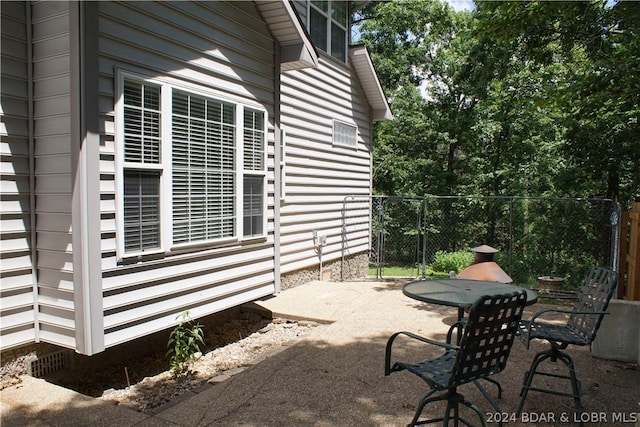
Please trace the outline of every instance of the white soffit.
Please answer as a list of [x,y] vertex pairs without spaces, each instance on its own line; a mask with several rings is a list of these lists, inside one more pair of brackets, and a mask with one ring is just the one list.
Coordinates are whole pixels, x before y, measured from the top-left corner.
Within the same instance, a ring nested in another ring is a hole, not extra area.
[[391,120],[393,117],[370,57],[366,48],[363,44],[349,47],[349,58],[358,77],[367,99],[373,110],[373,120],[378,121]]
[[296,14],[288,0],[268,1],[257,0],[256,5],[266,22],[270,30],[281,46],[281,70],[286,71],[296,69],[318,66],[318,57],[314,47],[301,24]]

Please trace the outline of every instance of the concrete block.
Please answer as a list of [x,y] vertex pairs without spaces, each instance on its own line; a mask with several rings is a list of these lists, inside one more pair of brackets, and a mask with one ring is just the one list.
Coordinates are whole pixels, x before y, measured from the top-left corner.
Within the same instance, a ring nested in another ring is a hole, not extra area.
[[605,316],[592,347],[591,354],[595,357],[603,359],[640,363],[640,301],[615,300],[611,301],[608,308],[610,314]]

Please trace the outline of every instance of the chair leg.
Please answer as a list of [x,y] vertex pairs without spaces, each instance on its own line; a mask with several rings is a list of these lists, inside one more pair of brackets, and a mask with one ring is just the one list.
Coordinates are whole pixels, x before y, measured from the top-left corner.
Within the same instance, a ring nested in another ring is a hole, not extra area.
[[[461,404],[463,404],[474,411],[478,416],[480,418],[481,424],[483,427],[487,427],[486,417],[485,416],[480,410],[477,406],[465,400],[462,400]],[[501,421],[499,425],[502,425]]]
[[[408,427],[441,422],[443,426],[449,426],[449,422],[453,420],[453,426],[457,427],[460,422],[468,426],[472,425],[464,419],[460,417],[459,408],[459,404],[462,404],[474,411],[479,417],[483,427],[487,427],[486,419],[484,415],[477,406],[465,400],[464,396],[458,393],[454,387],[444,394],[429,398],[436,390],[432,390],[420,400],[418,407],[412,420]],[[418,421],[426,405],[433,402],[442,400],[447,400],[447,405],[444,416],[439,418]]]
[[582,393],[580,383],[577,379],[575,371],[575,367],[572,358],[568,354],[564,353],[560,353],[558,357],[567,367],[569,371],[569,377],[571,382],[572,388],[575,407],[578,414],[581,412],[581,397]]
[[413,418],[409,426],[414,426],[419,424],[418,420],[424,408],[427,404],[431,402],[440,400],[444,400],[446,398],[443,396],[439,396],[430,399],[429,397],[434,394],[438,390],[432,390],[426,394],[420,401]]
[[516,416],[518,417],[521,415],[524,404],[528,393],[531,388],[532,381],[537,371],[538,365],[543,361],[553,356],[548,352],[541,352],[536,354],[529,370],[526,372],[522,388],[520,394],[521,398],[518,407],[516,411]]
[[497,381],[491,378],[483,378],[483,380],[487,381],[494,384],[497,387],[498,391],[498,398],[502,398],[502,389],[501,384]]
[[[580,403],[581,391],[580,384],[576,377],[574,364],[571,358],[568,354],[552,348],[553,349],[536,354],[530,369],[526,374],[520,394],[521,398],[516,412],[516,416],[520,416],[528,393],[530,391],[535,391],[562,396],[573,397],[577,413],[581,412],[581,401]],[[536,374],[558,378],[571,380],[572,394],[547,389],[543,389],[532,387],[533,378]],[[546,372],[538,371],[538,367],[543,361],[551,358],[552,363],[560,360],[569,370],[569,376],[554,374]]]
[[[474,381],[474,383],[479,390],[494,409],[496,414],[500,414],[502,412],[500,408],[496,402],[480,384],[478,380]],[[502,420],[500,416],[500,418],[499,425],[502,426]],[[502,387],[498,384],[499,389]],[[499,397],[500,395],[502,393],[499,393]],[[488,378],[483,378],[486,379]]]

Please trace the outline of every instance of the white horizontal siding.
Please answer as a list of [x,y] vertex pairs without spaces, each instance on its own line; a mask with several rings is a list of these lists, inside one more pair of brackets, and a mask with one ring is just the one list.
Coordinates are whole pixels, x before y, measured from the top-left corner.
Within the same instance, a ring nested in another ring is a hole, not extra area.
[[0,204],[0,350],[35,341],[33,264],[31,254],[31,232],[30,177],[28,109],[27,43],[26,4],[22,2],[7,2],[1,4],[2,12],[0,26],[2,45],[0,52],[0,122],[0,190],[2,195]]
[[298,15],[299,15],[301,21],[306,28],[307,17],[307,14],[306,1],[304,0],[296,0],[292,2]]
[[167,280],[175,281],[187,274],[192,275],[199,275],[214,271],[230,271],[237,269],[235,274],[247,275],[244,263],[252,263],[272,256],[271,248],[261,245],[252,247],[251,258],[247,257],[243,250],[238,248],[220,249],[208,251],[196,254],[188,254],[172,257],[166,260],[150,261],[140,264],[135,264],[131,266],[120,266],[114,270],[106,271],[103,278],[103,289],[108,293],[114,293],[120,289],[136,288],[142,284],[160,282]]
[[[192,309],[208,302],[224,300],[228,296],[243,293],[260,285],[267,284],[274,279],[271,270],[271,266],[267,266],[266,271],[262,272],[258,269],[251,278],[243,278],[215,276],[198,287],[193,286],[193,280],[182,279],[181,281],[168,283],[164,284],[164,289],[154,289],[149,287],[145,289],[127,293],[128,298],[126,302],[119,298],[122,294],[114,294],[105,298],[105,330],[125,327],[131,323],[145,321],[164,312],[179,313],[187,308]],[[180,293],[176,294],[176,287],[182,284],[184,289],[180,288]],[[171,296],[171,305],[166,303],[167,296]],[[158,292],[165,290],[164,295]],[[175,286],[171,286],[175,282]]]
[[65,309],[58,306],[49,306],[44,304],[40,307],[39,320],[41,324],[54,325],[64,328],[64,329],[73,331],[75,328],[74,312],[73,307]]
[[74,349],[76,345],[75,336],[75,328],[64,327],[64,320],[59,324],[45,323],[41,323],[39,332],[41,340],[46,342],[53,343],[57,345],[69,348]]
[[98,84],[101,134],[100,158],[101,240],[103,275],[105,345],[109,347],[175,325],[179,314],[188,309],[195,319],[274,292],[273,214],[273,128],[269,128],[267,197],[268,239],[250,244],[229,243],[223,246],[170,252],[163,258],[129,264],[120,262],[116,257],[117,235],[116,214],[116,152],[114,100],[115,94],[115,71],[119,69],[161,79],[171,83],[209,88],[222,96],[242,102],[259,103],[267,110],[271,122],[274,109],[274,41],[253,2],[99,2],[100,43]]
[[[10,310],[2,310],[2,326],[0,326],[0,330],[4,336],[6,331],[11,331],[17,328],[23,329],[24,327],[33,328],[33,321],[32,304],[25,306],[26,310],[21,307],[17,307]],[[24,337],[27,339],[33,337]]]
[[[0,348],[5,349],[16,347],[32,343],[34,340],[34,335],[33,320],[27,324],[19,324],[11,328],[8,327],[0,329]],[[33,319],[32,312],[28,315]],[[3,324],[4,322],[4,316],[3,318]]]
[[[23,269],[13,270],[13,271],[5,267],[2,271],[2,292],[7,291],[20,289],[24,290],[31,289],[32,283],[32,276],[31,271],[26,271]],[[0,305],[1,307],[5,307],[4,305]]]
[[[344,243],[349,254],[368,251],[370,217],[368,198],[371,190],[371,136],[369,108],[355,75],[347,65],[343,66],[321,54],[320,66],[316,69],[306,69],[284,73],[282,77],[282,125],[286,129],[287,141],[286,162],[287,166],[285,203],[281,206],[281,261],[283,273],[317,265],[320,261],[313,246],[312,231],[316,230],[327,236],[327,244],[323,249],[323,262],[335,260],[341,258]],[[357,143],[356,148],[337,146],[332,144],[333,119],[357,125]],[[351,228],[347,234],[347,241],[343,243],[342,238],[343,215],[347,216]],[[344,204],[345,198],[354,195],[366,198],[358,204]],[[296,3],[299,13],[303,6]]]
[[246,289],[241,293],[232,294],[221,300],[202,303],[196,307],[185,306],[180,310],[150,319],[145,323],[142,329],[139,324],[130,323],[130,327],[112,331],[106,335],[106,345],[109,347],[147,335],[148,333],[162,330],[176,324],[177,319],[184,309],[188,309],[192,318],[204,317],[208,314],[234,307],[248,301],[273,293],[273,286],[271,282],[269,284],[251,289]]
[[40,267],[38,276],[39,288],[52,288],[71,292],[73,289],[73,273],[69,272],[61,271],[57,269],[49,269]]
[[37,228],[39,313],[40,340],[75,349],[75,329],[72,321],[74,308],[73,285],[73,260],[71,248],[72,223],[72,186],[73,178],[71,154],[71,103],[69,2],[37,2],[32,5],[34,102],[36,218]]

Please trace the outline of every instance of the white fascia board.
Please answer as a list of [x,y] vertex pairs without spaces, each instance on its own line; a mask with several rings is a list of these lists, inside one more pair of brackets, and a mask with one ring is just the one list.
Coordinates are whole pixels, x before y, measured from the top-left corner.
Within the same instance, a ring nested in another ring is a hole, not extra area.
[[349,46],[349,58],[358,77],[367,99],[371,107],[374,121],[381,121],[392,120],[393,117],[385,95],[368,52],[364,45]]
[[305,68],[314,68],[318,66],[318,55],[308,35],[304,29],[295,11],[288,0],[279,0],[275,1],[256,1],[256,4],[272,33],[281,46],[281,61],[283,70],[289,70]]

